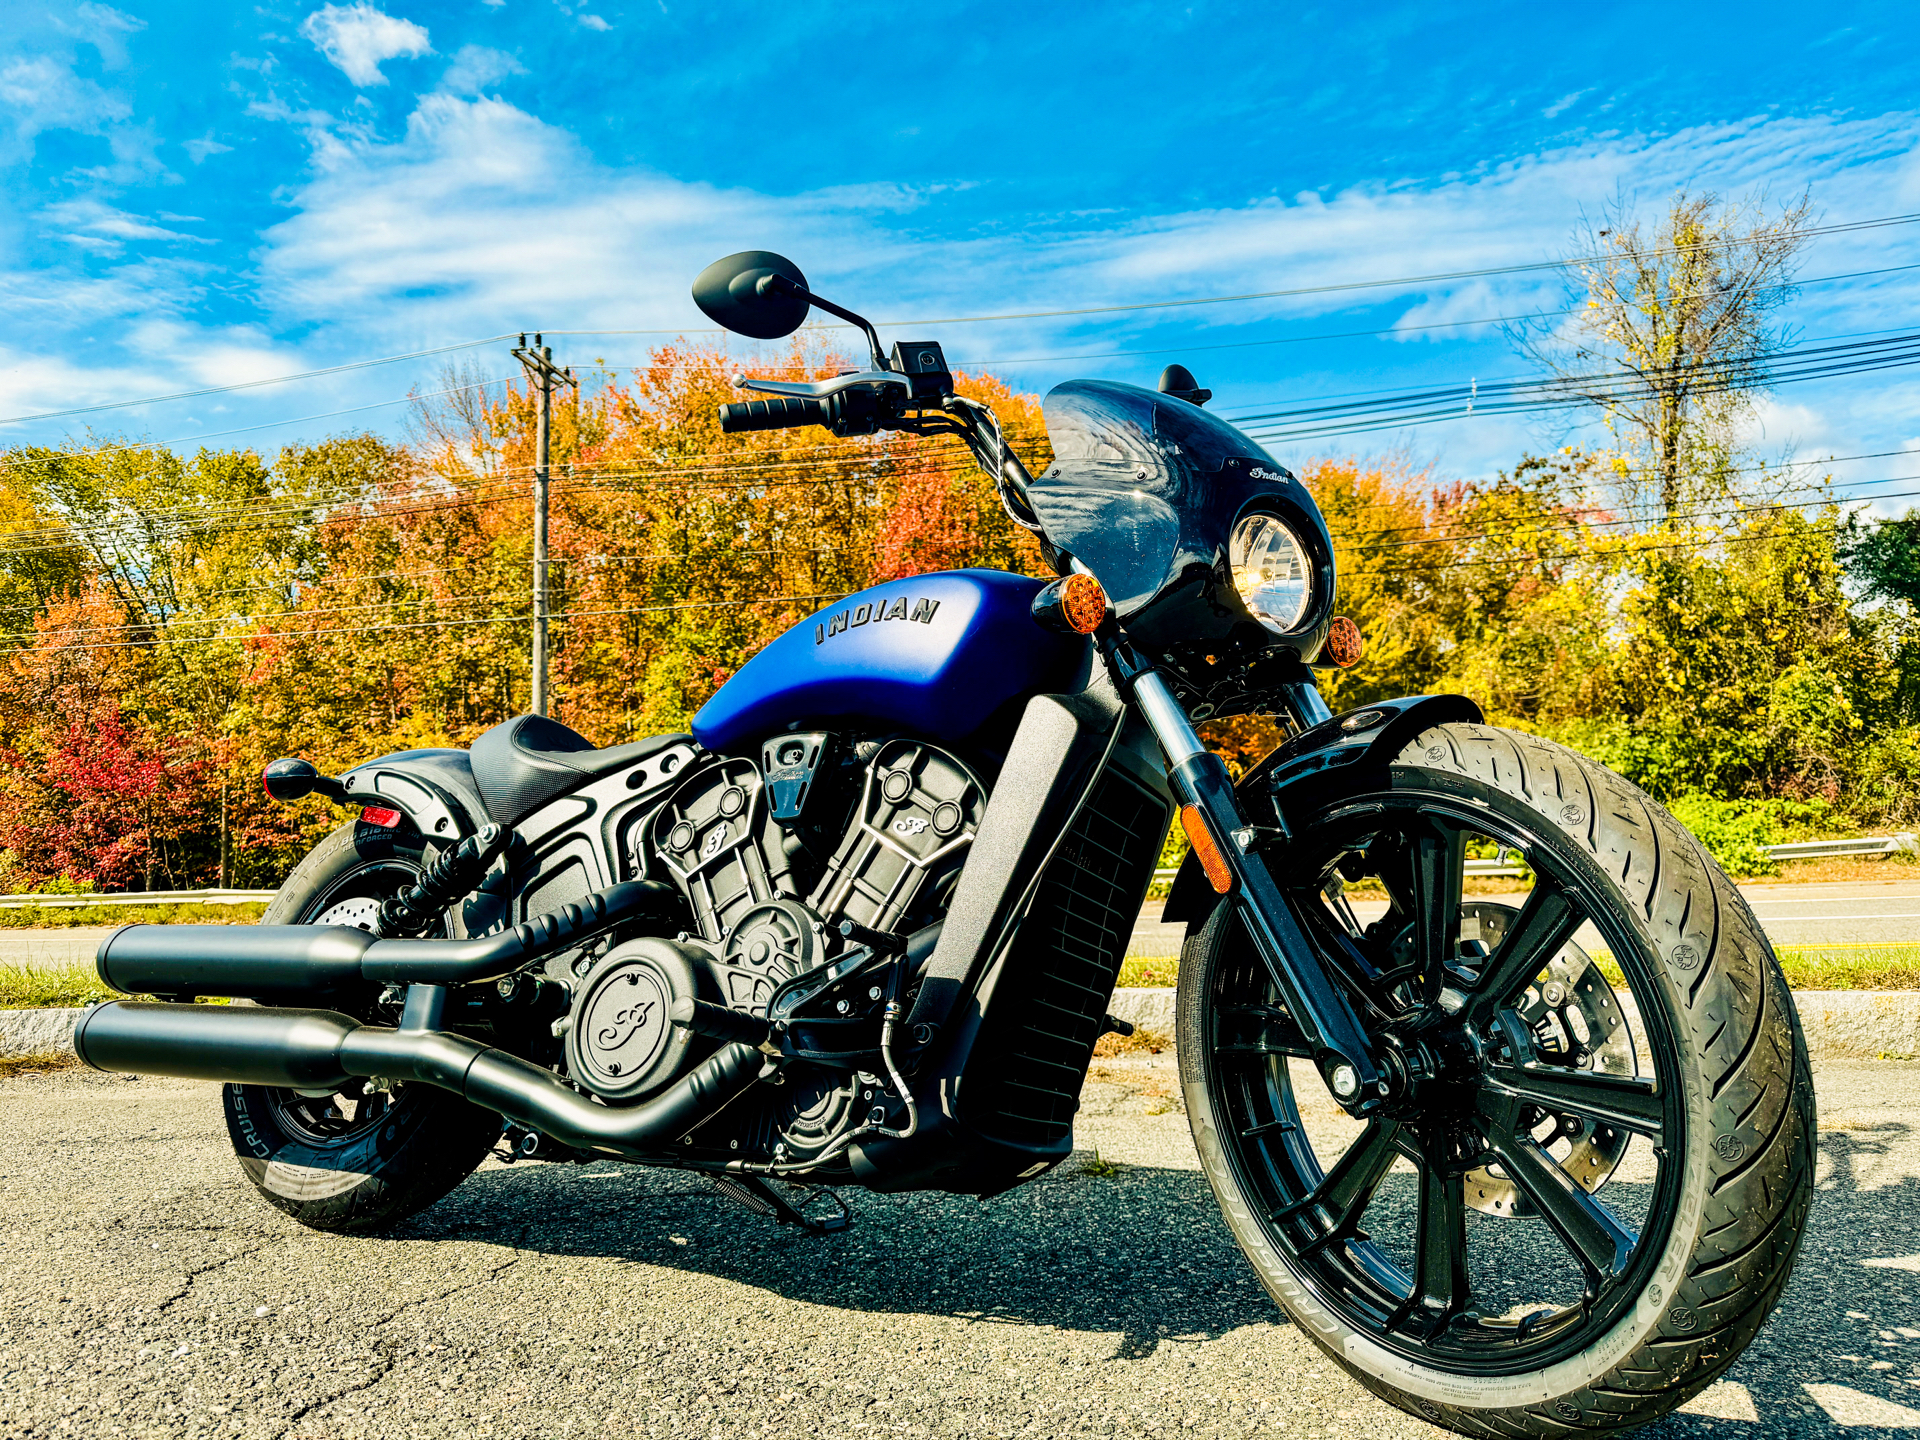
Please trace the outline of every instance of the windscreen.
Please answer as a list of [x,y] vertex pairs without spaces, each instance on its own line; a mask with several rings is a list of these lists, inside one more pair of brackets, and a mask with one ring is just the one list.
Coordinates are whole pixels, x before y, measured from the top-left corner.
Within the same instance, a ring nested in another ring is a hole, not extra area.
[[1030,489],[1032,508],[1055,546],[1074,555],[1096,576],[1122,617],[1147,601],[1190,563],[1211,564],[1243,502],[1255,492],[1288,479],[1271,457],[1227,422],[1184,400],[1116,382],[1081,380],[1058,385],[1044,400],[1044,414],[1056,459]]

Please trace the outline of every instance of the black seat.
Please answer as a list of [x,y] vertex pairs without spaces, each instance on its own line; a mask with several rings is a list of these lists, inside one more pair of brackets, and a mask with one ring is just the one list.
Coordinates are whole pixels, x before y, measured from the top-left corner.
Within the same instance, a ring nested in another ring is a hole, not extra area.
[[671,746],[692,743],[689,734],[669,734],[602,749],[562,723],[537,715],[522,715],[487,730],[472,743],[469,753],[474,780],[493,821],[512,827],[546,803],[577,788],[592,779],[631,766]]

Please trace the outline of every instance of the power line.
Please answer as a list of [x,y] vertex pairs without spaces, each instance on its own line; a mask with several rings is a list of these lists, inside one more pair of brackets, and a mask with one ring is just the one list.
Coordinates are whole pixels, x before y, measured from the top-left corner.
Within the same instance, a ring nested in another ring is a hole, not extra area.
[[[953,365],[983,368],[993,366],[1208,352],[1408,334],[1438,330],[1562,317],[1580,312],[1578,307],[1562,310],[1411,325],[1398,325],[1377,329],[1204,345],[1183,344],[1141,349],[1031,357],[954,360]],[[1795,289],[1838,281],[1916,270],[1917,262],[1785,283],[1762,290]]]
[[[1707,550],[1715,547],[1765,543],[1785,539],[1777,533],[1742,537],[1718,537],[1707,540],[1620,546],[1611,551],[1610,555],[1629,555],[1676,550]],[[1516,563],[1513,557],[1496,557],[1484,559],[1448,562],[1437,567],[1410,567],[1372,572],[1376,576],[1421,575],[1435,570],[1476,569]],[[1582,551],[1569,551],[1529,557],[1533,563],[1584,558]],[[1804,533],[1808,535],[1837,535],[1844,527],[1813,527]]]
[[[1642,523],[1636,516],[1599,520],[1575,520],[1560,524],[1546,523],[1554,518],[1544,516],[1539,524],[1497,526],[1411,539],[1334,547],[1337,555],[1361,555],[1423,546],[1456,545],[1485,540],[1502,541],[1543,534],[1571,534]],[[1665,521],[1694,520],[1724,515],[1736,521],[1747,516],[1810,509],[1828,502],[1803,501],[1761,505],[1736,503],[1668,514]],[[1910,485],[1921,479],[1919,474],[1858,483],[1864,485]],[[1878,495],[1849,498],[1872,500],[1891,497]]]
[[[476,618],[268,632],[229,636],[160,638],[138,643],[156,645],[182,645],[306,638],[312,636],[458,628],[500,624],[528,624],[532,618],[523,614]],[[852,592],[834,591],[821,593],[573,611],[556,614],[555,619],[574,619],[838,599]],[[1783,540],[1780,534],[1616,546],[1609,554],[1616,556],[1671,551],[1702,550]],[[1429,575],[1438,571],[1482,568],[1516,563],[1511,556],[1477,560],[1451,561],[1434,567],[1411,567],[1371,572],[1374,576]],[[43,653],[58,650],[122,649],[135,645],[133,639],[72,645],[15,647],[8,655]],[[1582,552],[1572,551],[1529,557],[1533,563],[1585,558]],[[1839,534],[1844,527],[1814,527],[1803,534],[1821,536]],[[287,618],[295,618],[304,613],[294,612]]]
[[[1448,281],[1575,267],[1613,258],[1602,254],[1555,260],[1406,277],[1184,299],[977,316],[949,317],[875,323],[879,325],[943,325],[1116,313],[1295,297],[1366,289],[1405,288]],[[1909,214],[1807,229],[1798,233],[1807,238],[1914,223],[1921,215]],[[1765,230],[1746,235],[1681,247],[1659,247],[1631,252],[1639,256],[1672,255],[1734,243],[1773,233]]]
[[[1597,255],[1427,275],[1360,281],[1272,291],[1092,307],[925,319],[875,321],[880,328],[912,326],[987,323],[996,321],[1128,312],[1395,287],[1409,287],[1446,281],[1574,267],[1610,257]],[[279,376],[167,394],[0,419],[0,425],[23,423],[194,398],[322,377],[353,370],[425,358],[497,343],[513,338],[515,331],[390,356],[378,357]],[[638,329],[547,329],[549,336],[606,336],[726,334],[710,327]],[[1799,233],[1808,238],[1914,223],[1921,215],[1909,214],[1810,228]],[[1773,232],[1759,230],[1749,235],[1679,247],[1663,247],[1633,253],[1650,256],[1672,254],[1736,243]],[[1854,275],[1788,283],[1792,285],[1813,284]],[[808,329],[851,329],[845,325],[825,325]],[[997,364],[1030,363],[1022,360],[985,362]],[[1853,273],[1862,276],[1885,272],[1867,271]],[[1148,352],[1116,352],[1120,355],[1158,353]],[[1102,358],[1069,356],[1056,359]],[[1448,324],[1489,323],[1471,321]]]
[[[458,595],[395,597],[354,605],[311,607],[253,615],[181,616],[106,626],[82,626],[38,633],[38,640],[118,632],[144,633],[176,626],[228,626],[346,614],[396,606],[478,603],[495,604],[507,598],[499,595]],[[1631,518],[1554,524],[1512,525],[1399,541],[1337,548],[1337,554],[1355,555],[1430,545],[1458,545],[1477,540],[1510,540],[1539,535],[1576,533],[1636,522]],[[1598,558],[1591,553],[1566,551],[1540,555],[1506,556],[1474,561],[1444,562],[1435,566],[1372,571],[1377,576],[1424,574],[1454,568]],[[512,615],[471,619],[345,627],[324,631],[298,630],[268,632],[269,637],[344,633],[348,631],[414,629],[528,620],[526,616]],[[1724,515],[1737,518],[1812,508],[1816,501],[1756,506],[1735,503],[1671,515],[1672,521]],[[632,607],[564,612],[566,618],[708,607],[736,602],[707,602],[648,607]],[[670,555],[600,556],[577,557],[579,561],[600,560],[660,562],[687,561],[694,557]],[[835,553],[842,547],[780,547],[735,554],[788,555]],[[1674,548],[1671,543],[1606,548],[1599,558]],[[1720,543],[1748,543],[1762,538],[1718,538],[1679,544],[1702,549]],[[1912,484],[1921,476],[1903,476],[1862,485]],[[772,597],[776,602],[846,595],[840,591],[811,596]],[[207,642],[254,637],[215,636],[191,638]],[[144,639],[144,634],[124,635],[121,643],[134,644]],[[1813,533],[1834,534],[1834,527]],[[455,568],[438,568],[430,573],[442,573]],[[380,578],[346,576],[346,580]]]
[[[470,482],[470,488],[412,503],[417,498],[344,492],[277,506],[263,506],[256,497],[231,502],[219,508],[130,513],[124,520],[150,522],[176,540],[211,529],[240,534],[276,529],[293,517],[330,508],[371,509],[366,519],[385,519],[511,500],[523,492],[515,478],[529,467],[508,467],[493,476]],[[790,480],[760,478],[743,480],[712,478],[738,474],[851,465],[872,468],[893,461],[919,474],[954,475],[974,468],[972,457],[958,451],[921,457],[914,447],[905,453],[867,451],[851,456],[797,462],[777,461],[663,471],[659,468],[597,469],[564,478],[559,487],[567,493],[600,492],[617,494],[656,490],[709,488],[758,491],[848,484],[848,477],[832,475]],[[72,522],[12,534],[46,538],[38,543],[0,547],[0,555],[24,555],[72,549],[71,535],[97,527],[88,523]],[[1823,458],[1789,465],[1823,465],[1913,453],[1898,451]],[[1765,464],[1732,468],[1729,474],[1768,469]],[[1626,470],[1626,476],[1658,473],[1649,467]],[[234,514],[246,514],[249,524],[228,524]],[[1366,508],[1398,508],[1399,502],[1383,502]],[[100,523],[110,527],[119,516]],[[900,471],[884,479],[899,480]]]
[[1250,435],[1269,443],[1364,433],[1469,416],[1578,408],[1658,394],[1665,382],[1683,381],[1691,394],[1708,395],[1762,386],[1772,387],[1910,365],[1921,359],[1920,336],[1910,334],[1896,339],[1789,351],[1768,359],[1727,365],[1708,362],[1653,372],[1648,376],[1620,373],[1527,381],[1475,382],[1421,392],[1392,401],[1357,401],[1272,412],[1242,419]]
[[[468,627],[495,624],[531,624],[530,615],[508,615],[463,619],[326,628],[318,630],[294,630],[226,636],[155,639],[148,643],[155,645],[210,644],[221,641],[240,642],[280,639],[303,639],[311,636]],[[689,602],[554,613],[553,620],[777,604],[837,599],[851,592],[839,591],[805,595],[754,597],[707,602]],[[132,640],[65,646],[20,646],[7,654],[14,655],[59,650],[117,649],[133,646]],[[294,612],[288,618],[296,618],[302,613]]]

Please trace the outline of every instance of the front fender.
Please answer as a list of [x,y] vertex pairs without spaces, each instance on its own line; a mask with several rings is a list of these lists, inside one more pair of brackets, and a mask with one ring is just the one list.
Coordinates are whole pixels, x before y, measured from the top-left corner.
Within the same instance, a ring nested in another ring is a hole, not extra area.
[[[1484,714],[1474,702],[1458,694],[1408,697],[1372,703],[1330,718],[1284,741],[1247,771],[1235,785],[1245,817],[1254,824],[1264,824],[1270,804],[1284,824],[1289,820],[1289,805],[1318,790],[1332,772],[1347,776],[1389,764],[1409,739],[1430,726],[1448,722],[1481,722]],[[1162,923],[1190,923],[1206,917],[1216,898],[1191,850],[1177,872],[1162,913]]]

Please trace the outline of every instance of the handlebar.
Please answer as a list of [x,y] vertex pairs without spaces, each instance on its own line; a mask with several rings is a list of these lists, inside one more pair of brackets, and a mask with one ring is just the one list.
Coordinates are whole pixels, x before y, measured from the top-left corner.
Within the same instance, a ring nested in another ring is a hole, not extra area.
[[815,424],[832,427],[833,421],[829,400],[810,397],[779,397],[774,399],[728,404],[719,407],[720,427],[725,434],[798,427]]
[[834,425],[834,417],[827,402],[808,396],[781,396],[775,400],[750,400],[720,407],[720,430],[731,436],[746,430],[787,430],[798,425]]

